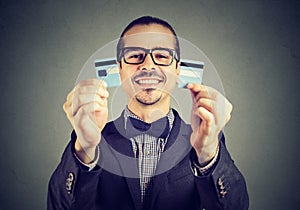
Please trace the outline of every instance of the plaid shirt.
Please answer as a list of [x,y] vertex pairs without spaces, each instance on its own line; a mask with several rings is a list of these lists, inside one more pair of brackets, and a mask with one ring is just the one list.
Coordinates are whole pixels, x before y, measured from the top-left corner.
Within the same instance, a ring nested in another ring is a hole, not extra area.
[[[167,116],[169,124],[169,133],[166,139],[160,138],[155,137],[148,134],[147,133],[136,136],[130,139],[135,157],[138,159],[138,164],[140,181],[141,197],[143,203],[144,198],[150,194],[151,187],[152,183],[151,182],[151,178],[155,173],[156,168],[160,158],[161,153],[162,153],[167,142],[168,137],[172,128],[174,120],[174,114],[171,108]],[[129,116],[130,117],[143,121],[126,107],[124,114],[125,126]]]

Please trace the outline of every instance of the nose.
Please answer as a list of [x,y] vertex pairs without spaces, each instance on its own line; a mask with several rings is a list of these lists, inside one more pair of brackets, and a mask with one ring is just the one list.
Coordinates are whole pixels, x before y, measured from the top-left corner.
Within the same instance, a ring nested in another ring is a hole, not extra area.
[[155,65],[150,54],[150,53],[146,55],[144,62],[140,65],[140,69],[143,70],[148,70],[155,69]]

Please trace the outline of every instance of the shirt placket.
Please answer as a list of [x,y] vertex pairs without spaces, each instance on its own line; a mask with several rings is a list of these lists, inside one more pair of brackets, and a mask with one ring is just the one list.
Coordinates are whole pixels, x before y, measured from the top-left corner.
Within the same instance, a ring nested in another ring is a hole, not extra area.
[[[140,182],[142,201],[143,203],[144,198],[150,194],[151,184],[151,178],[154,174],[162,152],[164,151],[166,142],[168,137],[166,139],[153,137],[147,134],[144,134],[130,139],[132,143],[132,148],[136,158],[138,158],[138,166],[139,170]],[[127,109],[125,111],[125,126],[128,117],[132,117],[140,120],[142,120],[132,113]],[[168,112],[168,117],[170,128],[171,129],[173,124],[174,116],[172,111]]]

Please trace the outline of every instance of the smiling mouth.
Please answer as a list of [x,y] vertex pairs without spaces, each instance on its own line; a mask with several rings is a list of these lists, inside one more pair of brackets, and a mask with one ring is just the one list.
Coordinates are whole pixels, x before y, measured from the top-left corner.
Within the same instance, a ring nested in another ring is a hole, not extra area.
[[161,83],[161,80],[153,79],[139,79],[141,80],[137,80],[136,83],[140,85],[147,84],[151,84],[149,85],[153,84],[154,85],[159,83],[160,81]]
[[152,77],[146,78],[146,77],[144,78],[138,78],[134,80],[135,83],[144,89],[150,89],[150,88],[152,89],[157,88],[159,84],[163,83],[163,80],[160,78]]

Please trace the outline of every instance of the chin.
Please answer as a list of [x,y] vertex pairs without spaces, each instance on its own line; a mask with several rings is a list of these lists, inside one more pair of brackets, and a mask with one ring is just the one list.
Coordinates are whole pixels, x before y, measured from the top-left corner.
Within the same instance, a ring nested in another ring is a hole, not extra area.
[[136,99],[140,104],[146,105],[150,106],[148,105],[153,105],[157,103],[161,100],[162,96],[162,94],[155,96],[151,96],[147,95],[150,93],[146,93],[146,95],[143,94],[145,93],[140,93],[143,95],[139,95],[135,97]]

